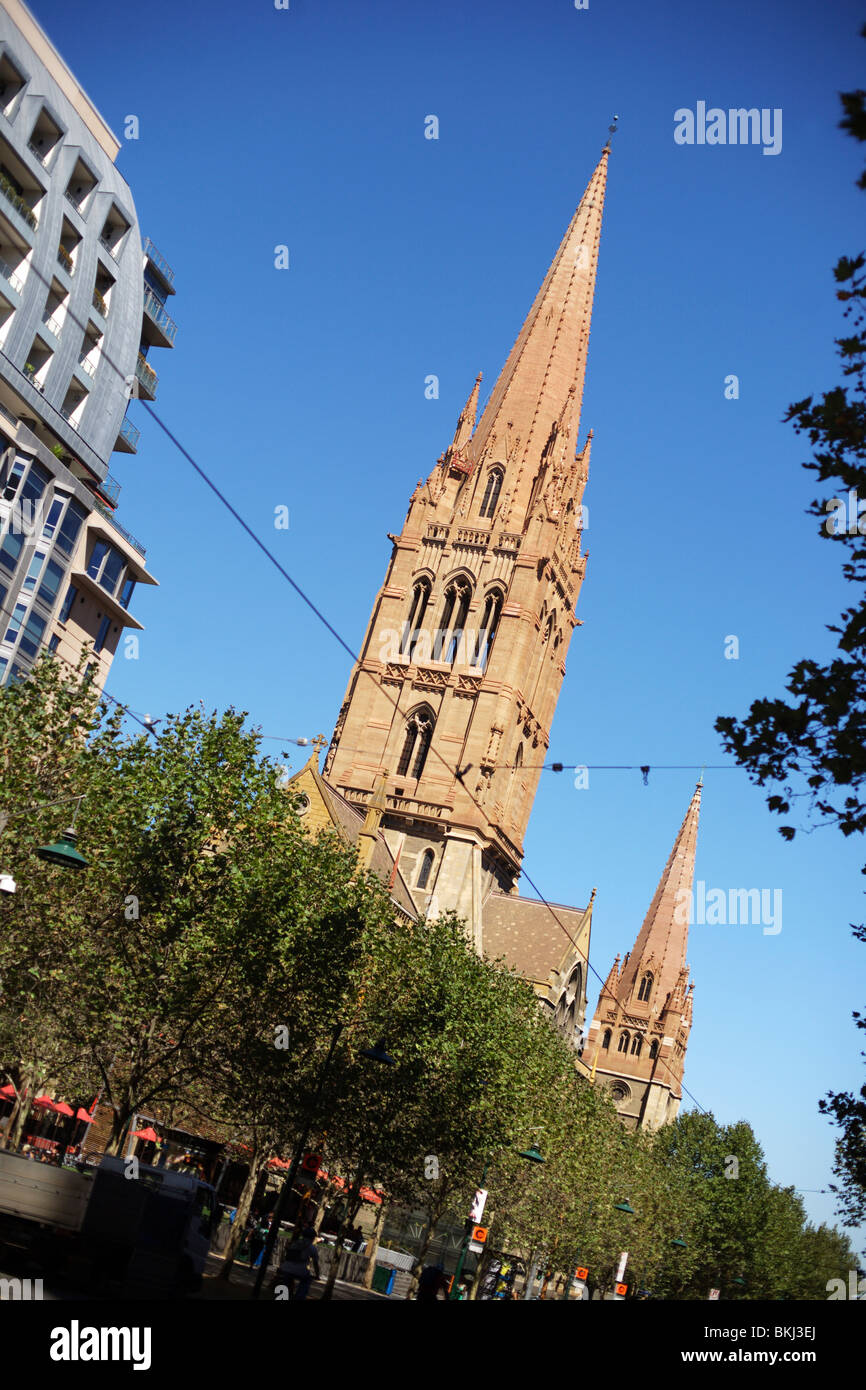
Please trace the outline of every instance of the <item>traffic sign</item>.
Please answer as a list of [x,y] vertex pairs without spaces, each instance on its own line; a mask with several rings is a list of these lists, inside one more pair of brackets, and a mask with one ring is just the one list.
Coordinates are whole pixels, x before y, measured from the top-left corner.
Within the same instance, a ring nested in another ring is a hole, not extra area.
[[577,1267],[574,1276],[577,1280],[586,1281],[588,1277],[589,1270],[585,1267]]
[[628,1289],[628,1285],[625,1283],[617,1283],[615,1290],[616,1294],[622,1299],[626,1296]]
[[482,1246],[486,1243],[489,1228],[478,1225],[473,1225],[470,1235],[470,1240]]

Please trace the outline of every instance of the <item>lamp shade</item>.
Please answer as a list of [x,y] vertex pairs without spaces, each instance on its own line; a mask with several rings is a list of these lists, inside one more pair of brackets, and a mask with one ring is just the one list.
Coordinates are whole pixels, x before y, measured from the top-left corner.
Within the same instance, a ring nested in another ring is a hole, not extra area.
[[42,859],[50,863],[64,867],[80,869],[88,867],[89,862],[76,848],[76,836],[73,828],[68,828],[57,842],[39,847],[35,853]]
[[519,1156],[529,1161],[537,1163],[543,1163],[546,1161],[534,1143],[527,1149],[520,1152]]

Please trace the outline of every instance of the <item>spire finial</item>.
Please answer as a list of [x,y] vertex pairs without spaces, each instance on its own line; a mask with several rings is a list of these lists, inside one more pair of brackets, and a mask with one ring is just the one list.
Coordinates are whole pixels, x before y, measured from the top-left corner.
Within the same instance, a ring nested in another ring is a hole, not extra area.
[[608,139],[603,149],[607,151],[611,150],[611,138],[617,131],[617,123],[619,118],[617,114],[614,114],[613,118],[613,122],[608,128],[609,134]]

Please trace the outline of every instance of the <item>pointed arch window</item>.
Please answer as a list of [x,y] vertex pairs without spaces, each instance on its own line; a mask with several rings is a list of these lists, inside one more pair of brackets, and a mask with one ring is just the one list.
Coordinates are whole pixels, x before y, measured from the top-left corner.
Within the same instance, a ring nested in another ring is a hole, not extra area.
[[650,997],[653,983],[653,976],[651,972],[646,972],[642,978],[638,995],[638,1001],[648,1002]]
[[472,665],[485,670],[498,627],[503,604],[503,593],[499,590],[493,590],[486,598],[475,650],[472,661]]
[[606,1050],[609,1048],[611,1040],[611,1029],[606,1029],[603,1036],[602,1045],[602,1050]]
[[439,629],[434,646],[434,658],[451,664],[455,662],[462,647],[465,627],[472,596],[472,588],[467,580],[459,579],[451,582],[445,592],[445,602]]
[[652,1060],[656,1059],[658,1052],[658,1041],[654,1039],[650,1043],[649,1052],[649,1056]]
[[635,1034],[632,1040],[631,1049],[631,1055],[640,1057],[642,1046],[642,1038],[640,1034]]
[[629,1033],[624,1031],[620,1036],[617,1051],[623,1053],[628,1053],[629,1047],[630,1037]]
[[481,518],[493,517],[499,500],[503,479],[503,473],[501,469],[495,468],[489,473],[479,514]]
[[434,854],[432,850],[428,848],[423,855],[416,885],[418,889],[425,889],[428,884],[434,860]]
[[403,746],[397,768],[397,775],[411,777],[417,780],[422,774],[432,738],[434,720],[431,712],[424,709],[413,714],[407,722]]
[[418,640],[431,595],[431,584],[427,578],[420,578],[414,584],[410,609],[408,617],[404,627],[400,651],[411,659]]

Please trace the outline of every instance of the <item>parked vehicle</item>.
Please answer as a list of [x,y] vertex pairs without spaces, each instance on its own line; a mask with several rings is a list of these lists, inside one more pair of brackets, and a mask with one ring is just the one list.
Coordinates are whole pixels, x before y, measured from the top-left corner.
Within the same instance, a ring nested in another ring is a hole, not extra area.
[[195,1177],[168,1169],[131,1164],[122,1158],[105,1157],[94,1170],[82,1172],[29,1161],[25,1156],[0,1150],[0,1243],[24,1252],[50,1272],[72,1259],[87,1259],[92,1280],[101,1288],[120,1282],[147,1297],[194,1292],[200,1285],[210,1241],[216,1204],[213,1187]]

